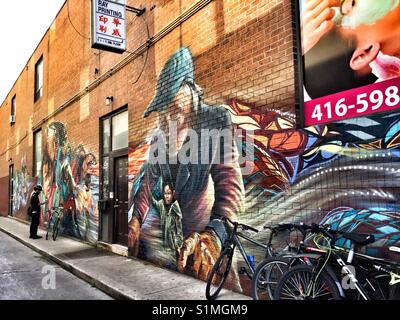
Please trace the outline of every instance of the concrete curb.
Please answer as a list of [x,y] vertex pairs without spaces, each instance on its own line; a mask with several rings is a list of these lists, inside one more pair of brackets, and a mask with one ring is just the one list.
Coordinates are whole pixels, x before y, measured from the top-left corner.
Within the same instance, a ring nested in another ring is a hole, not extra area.
[[27,241],[22,238],[11,233],[0,226],[0,231],[1,231],[36,252],[42,255],[55,263],[67,271],[93,286],[115,299],[120,300],[134,300],[133,298],[121,292],[101,281],[91,276],[83,271],[51,254],[36,247]]
[[[60,243],[55,245],[51,242],[37,242],[28,238],[28,223],[14,219],[0,219],[0,231],[19,242],[70,273],[113,298],[119,300],[204,300],[204,282],[173,270],[168,270],[143,260],[122,256],[104,248],[100,245],[89,245],[83,242],[64,236],[60,238]],[[225,289],[221,293],[220,300],[250,300],[251,297]],[[148,281],[143,282],[143,273],[147,276],[158,273]],[[120,272],[115,273],[117,265],[120,269]],[[85,260],[86,255],[90,260]],[[106,257],[110,256],[111,260]]]
[[[84,240],[77,238],[72,237],[72,236],[62,234],[64,235],[61,235],[65,238],[70,239],[74,241],[80,242],[80,243],[88,245],[96,248],[98,246],[94,244]],[[32,222],[23,219],[11,216],[10,216],[7,218],[24,224],[29,226],[31,223]],[[44,232],[48,231],[47,230],[46,228],[40,225],[38,226],[38,230],[42,230]]]

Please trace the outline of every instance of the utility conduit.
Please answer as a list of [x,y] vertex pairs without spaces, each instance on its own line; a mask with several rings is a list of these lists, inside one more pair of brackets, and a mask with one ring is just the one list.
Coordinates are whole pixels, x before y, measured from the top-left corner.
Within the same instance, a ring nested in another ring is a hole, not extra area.
[[103,82],[119,71],[128,64],[135,59],[176,28],[196,14],[214,0],[200,0],[186,11],[152,37],[142,44],[135,50],[115,65],[92,82],[86,88],[79,92],[63,104],[53,112],[40,121],[40,122],[33,126],[33,132],[39,128],[50,119],[75,102],[80,100],[85,95],[93,90]]

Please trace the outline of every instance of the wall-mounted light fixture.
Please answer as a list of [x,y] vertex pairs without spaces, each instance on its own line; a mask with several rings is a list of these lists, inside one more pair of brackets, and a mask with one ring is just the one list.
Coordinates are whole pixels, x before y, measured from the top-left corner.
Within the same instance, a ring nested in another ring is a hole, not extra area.
[[7,161],[10,163],[14,162],[13,161],[13,159],[11,158]]
[[109,106],[111,105],[114,99],[113,96],[108,96],[110,97],[106,97],[106,105]]

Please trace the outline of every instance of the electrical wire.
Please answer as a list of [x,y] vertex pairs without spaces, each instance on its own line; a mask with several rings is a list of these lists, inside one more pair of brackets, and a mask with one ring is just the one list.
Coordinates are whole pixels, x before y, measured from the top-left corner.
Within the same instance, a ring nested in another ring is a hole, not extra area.
[[[147,64],[149,52],[149,47],[147,47],[146,54],[145,63],[144,61],[143,67],[138,77],[132,84],[133,85],[135,85],[140,79],[143,74]],[[142,18],[146,25],[147,32],[147,36],[148,42],[150,39],[150,35],[149,26],[147,21],[142,14]]]
[[70,0],[67,0],[67,4],[68,18],[71,25],[77,34],[81,36],[83,38],[87,40],[90,40],[90,37],[87,37],[81,34],[77,29],[73,23],[70,16],[69,1]]

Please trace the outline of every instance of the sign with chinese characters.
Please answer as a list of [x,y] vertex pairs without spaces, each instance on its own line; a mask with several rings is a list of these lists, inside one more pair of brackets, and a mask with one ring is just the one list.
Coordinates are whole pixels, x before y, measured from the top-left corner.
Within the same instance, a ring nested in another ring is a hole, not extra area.
[[92,29],[91,32],[92,48],[102,49],[113,52],[122,53],[126,51],[126,12],[125,5],[113,1],[101,0],[92,0],[92,21],[91,25]]

